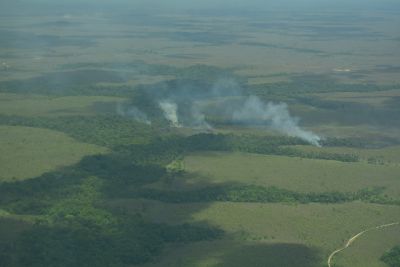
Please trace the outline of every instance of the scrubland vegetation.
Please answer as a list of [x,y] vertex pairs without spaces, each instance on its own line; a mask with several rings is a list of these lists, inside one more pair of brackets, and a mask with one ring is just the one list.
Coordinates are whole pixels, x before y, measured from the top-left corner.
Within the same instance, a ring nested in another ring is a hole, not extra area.
[[395,246],[397,247],[394,247],[389,251],[385,253],[382,257],[382,260],[387,264],[392,267],[393,266],[398,266],[400,263],[400,248],[399,246]]
[[[122,10],[112,5],[98,12],[71,9],[44,4],[43,9],[31,5],[29,9],[7,1],[8,15],[0,8],[0,208],[0,267],[156,266],[209,267],[239,266],[316,267],[327,266],[327,257],[355,234],[378,225],[400,221],[400,83],[398,79],[398,36],[392,26],[398,22],[397,11],[384,9],[377,15],[353,13],[344,15],[343,10],[295,12],[289,15],[278,8],[274,11],[247,9],[204,9],[188,14],[154,14],[143,11]],[[371,231],[334,257],[335,267],[394,267],[399,265],[399,225],[383,230]],[[16,10],[23,10],[27,15],[17,15]],[[250,111],[258,115],[248,119]],[[378,37],[385,45],[377,46]]]

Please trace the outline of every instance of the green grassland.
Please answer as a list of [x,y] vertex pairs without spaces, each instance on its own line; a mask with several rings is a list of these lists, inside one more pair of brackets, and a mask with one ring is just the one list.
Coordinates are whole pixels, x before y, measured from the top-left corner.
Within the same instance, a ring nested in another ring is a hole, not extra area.
[[298,150],[308,152],[312,151],[313,152],[326,151],[330,153],[351,153],[356,155],[360,157],[364,162],[368,162],[372,164],[385,165],[398,165],[400,162],[400,146],[392,146],[372,149],[362,148],[335,147],[328,147],[320,148],[308,146],[296,146],[296,149],[300,149]]
[[400,96],[400,92],[397,90],[387,90],[389,91],[371,92],[338,92],[326,93],[314,94],[324,100],[338,101],[343,102],[352,102],[368,104],[374,107],[380,107],[384,106],[393,99]]
[[[286,256],[292,259],[296,254],[296,245],[301,252],[301,248],[313,248],[318,252],[314,256],[317,260],[308,262],[309,266],[323,266],[328,254],[341,246],[353,235],[365,229],[381,224],[399,220],[399,208],[395,207],[357,203],[330,205],[323,204],[295,205],[248,203],[215,203],[205,207],[202,203],[194,204],[165,204],[158,202],[119,200],[111,204],[116,206],[126,206],[129,212],[134,213],[144,209],[145,216],[156,221],[174,223],[183,221],[203,223],[207,222],[220,227],[225,230],[228,234],[225,240],[191,245],[181,248],[176,252],[166,252],[157,266],[238,266],[247,262],[252,262],[252,266],[263,266],[263,264],[284,262],[280,253],[273,255],[269,253],[275,246],[293,246],[293,250],[288,250]],[[364,251],[357,251],[363,255],[369,254],[369,259],[379,262],[380,253],[391,247],[394,242],[400,242],[399,235],[392,235],[390,239],[385,239],[386,231],[380,236],[371,232],[371,242],[379,242],[381,247],[378,251],[372,246],[363,246]],[[305,255],[300,253],[302,260],[291,262],[292,266],[308,266],[303,262]],[[220,259],[236,254],[240,254],[235,256],[235,260],[225,262]],[[370,234],[364,236],[360,243],[369,241]],[[254,250],[252,254],[246,248],[253,246]],[[182,257],[175,257],[180,254],[188,256]],[[359,245],[356,241],[353,248]],[[369,250],[374,251],[371,255]]]
[[[376,16],[382,20],[376,24],[377,18],[372,19],[368,16],[355,15],[358,19],[343,18],[340,10],[296,12],[290,15],[278,9],[273,9],[265,15],[251,14],[245,16],[218,11],[212,14],[191,16],[180,14],[151,14],[147,16],[133,17],[126,14],[109,18],[103,18],[97,14],[67,17],[52,15],[38,17],[26,15],[22,18],[9,18],[1,20],[3,26],[12,30],[3,32],[3,45],[0,54],[1,62],[9,66],[3,70],[4,75],[2,79],[24,77],[51,70],[56,66],[86,62],[99,63],[121,61],[142,60],[147,63],[186,66],[196,64],[207,64],[222,67],[239,66],[237,73],[250,78],[250,81],[258,84],[276,82],[276,77],[284,73],[280,80],[288,80],[292,74],[307,73],[324,73],[346,82],[369,83],[367,82],[388,83],[398,82],[397,72],[389,67],[398,65],[397,30],[393,25],[398,25],[398,17],[389,12],[383,12]],[[20,38],[15,42],[12,37],[20,33]],[[382,42],[376,46],[377,37]],[[20,31],[14,33],[16,26]],[[217,22],[218,27],[211,27]]]
[[78,142],[62,133],[54,131],[43,129],[27,127],[4,126],[0,126],[0,145],[1,149],[0,158],[1,169],[0,182],[9,181],[21,180],[41,175],[46,172],[52,171],[58,168],[76,163],[85,156],[101,153],[108,151],[104,148],[97,146]]
[[[57,116],[90,115],[96,114],[96,104],[101,104],[114,103],[116,105],[124,100],[123,98],[98,96],[80,96],[58,97],[53,97],[37,95],[23,95],[6,93],[2,93],[0,96],[0,115],[30,116]],[[111,110],[112,114],[116,112],[115,110]]]
[[351,247],[336,256],[335,261],[336,266],[352,266],[356,267],[360,266],[383,267],[388,266],[380,260],[380,257],[387,251],[399,243],[400,229],[399,225],[385,229],[375,230],[367,233],[358,240]]
[[399,220],[398,207],[392,206],[362,203],[358,202],[343,204],[290,204],[240,203],[218,202],[207,205],[203,203],[183,204],[170,204],[154,201],[126,199],[116,199],[107,204],[116,207],[121,206],[127,208],[128,212],[134,213],[142,210],[147,218],[160,222],[166,222],[174,224],[184,221],[201,223],[206,222],[217,225],[229,233],[229,238],[244,241],[299,243],[323,248],[325,253],[329,253],[340,246],[353,235],[368,228],[382,224]]
[[185,169],[190,174],[189,183],[199,183],[203,182],[212,183],[237,182],[248,184],[253,184],[267,186],[275,186],[302,192],[315,192],[332,191],[349,192],[358,190],[369,187],[377,187],[382,186],[386,188],[385,192],[390,195],[396,197],[400,196],[400,184],[399,176],[400,170],[399,166],[393,165],[373,165],[365,162],[351,163],[346,163],[328,160],[307,159],[279,156],[274,156],[234,153],[236,154],[212,153],[206,153],[202,154],[196,154],[185,157],[184,162]]
[[[0,255],[0,266],[15,267],[84,267],[88,266],[143,267],[241,267],[245,266],[292,267],[325,267],[328,255],[358,232],[382,224],[400,221],[400,182],[399,65],[398,32],[399,16],[390,11],[343,15],[343,10],[311,10],[289,13],[272,7],[268,12],[234,10],[202,11],[197,14],[148,14],[80,12],[72,15],[42,9],[39,16],[32,14],[0,17]],[[299,125],[326,138],[322,147],[314,147],[299,139],[287,137],[259,125],[238,125],[211,112],[225,101],[234,101],[254,94],[264,101],[287,102],[292,116],[300,118]],[[221,81],[231,80],[240,88],[242,96],[215,97],[196,101],[211,111],[204,116],[215,129],[205,132],[198,129],[169,127],[154,97],[175,92],[186,94],[214,88]],[[335,267],[385,267],[380,258],[384,252],[400,243],[399,226],[367,233],[333,259]],[[149,124],[117,111],[120,104],[139,108],[153,121]]]

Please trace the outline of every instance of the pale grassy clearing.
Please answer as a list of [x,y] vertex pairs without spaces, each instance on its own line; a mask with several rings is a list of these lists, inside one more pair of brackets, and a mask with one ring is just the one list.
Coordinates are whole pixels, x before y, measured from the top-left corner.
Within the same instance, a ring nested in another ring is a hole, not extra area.
[[[123,207],[130,213],[142,212],[147,219],[158,222],[177,223],[187,222],[196,223],[206,223],[218,227],[226,232],[225,238],[221,241],[205,242],[189,245],[165,253],[157,265],[145,265],[149,266],[229,266],[225,256],[234,251],[239,254],[237,261],[241,263],[246,262],[253,262],[257,266],[279,260],[266,252],[273,246],[281,247],[277,251],[277,255],[286,249],[280,246],[284,244],[318,250],[319,265],[314,266],[323,266],[329,254],[356,233],[374,226],[400,220],[400,207],[394,206],[369,204],[356,202],[343,204],[301,204],[297,205],[249,203],[232,203],[226,202],[179,204],[167,204],[154,201],[120,199],[107,204],[113,207]],[[359,257],[369,254],[368,258],[377,261],[376,257],[383,250],[389,247],[395,242],[400,242],[400,235],[394,235],[390,238],[385,238],[389,234],[385,232],[381,236],[377,234],[371,241],[376,245],[369,245],[357,251]],[[292,257],[306,258],[306,251],[297,252],[289,250],[287,257]],[[260,252],[253,254],[245,253],[247,246],[252,246],[254,250]],[[370,235],[366,234],[363,238],[368,239]],[[378,250],[374,251],[376,246],[381,246]],[[291,263],[295,266],[304,266],[298,265]]]
[[380,260],[380,258],[384,253],[400,243],[400,226],[394,226],[392,227],[370,231],[359,238],[348,248],[340,253],[336,255],[333,261],[337,266],[343,266],[362,267],[366,266],[371,267],[388,267],[385,263]]
[[275,186],[301,192],[324,192],[329,191],[352,192],[369,187],[386,187],[385,192],[392,196],[396,197],[400,197],[400,181],[399,176],[400,170],[400,166],[392,165],[372,165],[365,162],[347,163],[331,160],[308,159],[293,157],[251,154],[247,153],[224,153],[211,152],[207,153],[195,153],[184,158],[184,169],[191,174],[186,182],[192,184],[205,182],[218,184],[223,183],[236,183],[266,186]]
[[0,115],[17,116],[55,116],[78,115],[94,115],[98,112],[95,107],[96,103],[115,103],[115,105],[124,101],[124,98],[117,97],[95,96],[72,96],[60,97],[36,95],[24,95],[8,93],[0,93]]
[[15,126],[0,126],[0,165],[2,166],[0,172],[0,182],[6,181],[21,180],[36,177],[46,172],[52,171],[58,168],[76,163],[84,156],[108,152],[105,148],[94,145],[77,142],[77,141],[60,132],[44,129]]

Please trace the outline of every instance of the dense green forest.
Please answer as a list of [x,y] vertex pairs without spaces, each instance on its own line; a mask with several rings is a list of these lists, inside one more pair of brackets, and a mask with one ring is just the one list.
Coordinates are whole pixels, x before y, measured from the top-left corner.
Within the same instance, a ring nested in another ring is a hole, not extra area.
[[389,266],[391,267],[395,267],[400,266],[400,246],[395,246],[389,251],[384,254],[381,259]]
[[362,267],[379,266],[400,267],[399,227],[400,213],[400,98],[398,30],[400,6],[389,0],[321,4],[319,0],[295,1],[171,1],[79,1],[43,0],[36,4],[26,0],[0,0],[0,267],[254,267],[326,267],[329,256],[334,251],[331,267]]
[[[163,154],[171,160],[179,153],[203,150],[226,151],[237,151],[262,154],[268,154],[342,161],[345,162],[355,162],[359,160],[356,155],[318,152],[303,152],[295,149],[281,146],[296,145],[303,145],[307,143],[298,138],[279,136],[261,137],[245,135],[237,136],[239,135],[210,134],[206,133],[198,134],[187,137],[182,137],[165,134],[166,132],[159,137],[161,132],[158,128],[149,126],[142,123],[137,123],[128,118],[124,118],[119,116],[73,117],[51,118],[31,118],[11,116],[0,116],[0,123],[4,125],[38,127],[56,130],[64,132],[81,141],[109,147],[121,151],[126,151],[135,150],[133,157],[137,158],[155,155],[161,158]],[[322,144],[328,146],[342,145],[351,146],[359,146],[363,144],[358,140],[330,138],[323,141]],[[138,143],[131,147],[127,144]],[[152,140],[150,144],[140,144],[149,142]]]
[[278,202],[317,203],[340,203],[358,200],[375,203],[390,204],[400,204],[398,200],[391,199],[383,195],[381,188],[367,189],[352,193],[335,192],[315,193],[300,193],[280,188],[233,184],[210,186],[188,191],[176,191],[148,189],[146,185],[159,181],[168,181],[169,177],[183,175],[181,171],[168,171],[166,167],[172,161],[180,158],[186,153],[200,151],[242,151],[255,153],[338,160],[351,162],[357,160],[353,155],[302,153],[279,146],[303,144],[299,139],[287,137],[273,137],[267,138],[217,134],[198,134],[186,137],[178,136],[169,136],[150,138],[147,144],[121,144],[118,136],[124,129],[136,125],[119,120],[113,120],[114,126],[103,132],[98,130],[105,120],[81,120],[80,118],[59,120],[38,119],[34,120],[26,120],[15,118],[7,118],[9,124],[47,127],[67,132],[83,141],[110,146],[115,152],[105,155],[87,156],[77,164],[24,181],[4,182],[0,184],[0,208],[11,213],[38,216],[33,227],[22,235],[12,244],[1,243],[2,266],[85,266],[82,262],[104,266],[121,266],[146,262],[161,251],[164,243],[175,242],[189,242],[217,238],[224,234],[222,230],[211,226],[190,224],[171,226],[165,224],[145,222],[139,213],[135,216],[129,215],[122,210],[110,210],[101,205],[106,199],[119,198],[142,198],[175,203],[208,202],[212,201],[274,203]]
[[[88,83],[92,82],[89,71],[75,82],[83,87],[62,87],[56,94],[69,95],[77,94],[92,95],[91,90],[97,94],[125,96],[132,97],[130,104],[140,107],[154,120],[152,126],[137,122],[130,118],[107,113],[93,116],[32,117],[0,115],[0,123],[4,125],[38,127],[63,132],[77,140],[109,148],[111,152],[106,155],[87,156],[77,164],[24,181],[4,182],[0,184],[0,208],[9,213],[21,215],[35,216],[34,225],[11,243],[0,243],[0,266],[126,266],[148,262],[161,253],[166,244],[191,242],[221,238],[225,234],[222,229],[206,224],[191,224],[171,225],[146,221],[140,213],[133,215],[122,210],[111,210],[104,205],[107,200],[120,198],[156,200],[167,203],[247,202],[252,203],[322,203],[327,204],[359,201],[382,204],[399,205],[400,201],[387,196],[380,187],[368,188],[355,192],[339,192],[303,193],[276,187],[267,187],[243,184],[233,184],[209,185],[185,191],[163,190],[148,188],[149,184],[177,179],[186,173],[167,169],[167,165],[191,153],[205,151],[237,152],[327,160],[351,163],[361,161],[357,154],[324,152],[308,152],[297,149],[295,145],[308,145],[300,138],[277,135],[263,136],[248,134],[210,133],[179,134],[170,129],[166,120],[160,118],[160,111],[156,103],[144,91],[153,88],[119,88],[116,94],[107,89],[103,91],[96,87],[85,86],[81,79],[88,79]],[[49,93],[50,87],[59,86],[47,78],[23,81],[26,85],[11,82],[2,86],[8,90],[18,86],[21,93],[33,83],[38,90],[34,93]],[[324,147],[335,147],[340,146],[360,148],[366,147],[368,143],[362,138],[326,138],[320,142]],[[203,66],[197,66],[184,73],[185,79],[204,72],[204,77],[210,78],[215,69],[208,69]],[[169,89],[181,84],[188,84],[188,80],[177,80],[158,89],[168,94]],[[382,258],[385,262],[393,262],[393,251]],[[197,85],[193,79],[191,85],[199,87],[204,86],[203,81]],[[286,91],[279,87],[278,99]],[[93,73],[96,77],[102,73]]]

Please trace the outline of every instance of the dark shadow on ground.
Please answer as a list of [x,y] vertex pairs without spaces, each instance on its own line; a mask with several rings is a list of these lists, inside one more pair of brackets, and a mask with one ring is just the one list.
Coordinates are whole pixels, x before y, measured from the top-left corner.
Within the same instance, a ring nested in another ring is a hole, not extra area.
[[235,250],[225,254],[221,257],[221,264],[215,266],[222,267],[222,266],[239,267],[245,266],[252,267],[303,267],[320,267],[322,260],[318,250],[311,248],[301,244],[283,243],[279,243],[275,244],[244,245]]

